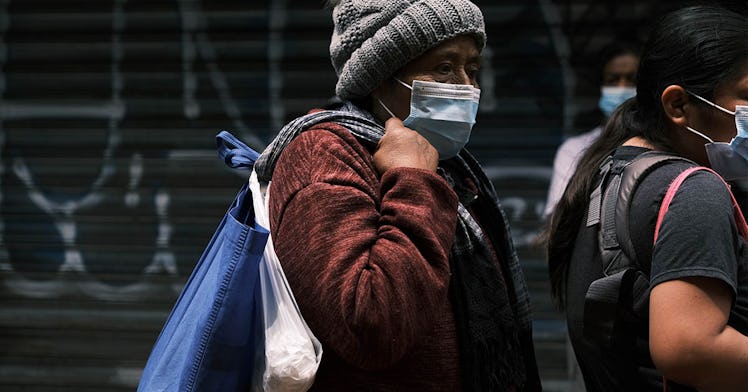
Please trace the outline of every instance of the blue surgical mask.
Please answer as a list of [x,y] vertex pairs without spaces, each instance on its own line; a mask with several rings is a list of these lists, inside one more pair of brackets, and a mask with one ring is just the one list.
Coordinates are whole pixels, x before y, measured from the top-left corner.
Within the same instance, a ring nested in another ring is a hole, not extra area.
[[[446,159],[456,156],[467,143],[476,118],[481,90],[470,85],[453,84],[415,80],[412,87],[397,78],[394,79],[401,84],[411,90],[410,115],[402,122],[405,126],[418,132],[438,151],[440,160]],[[386,109],[391,116],[396,117],[380,100],[380,104]]]
[[735,117],[737,132],[736,136],[728,143],[722,142],[715,142],[705,134],[690,127],[685,127],[690,131],[700,136],[709,141],[705,146],[707,154],[710,164],[714,170],[727,180],[739,180],[748,179],[748,106],[737,105],[734,112],[720,106],[693,93],[688,93],[721,111],[722,111]]
[[608,119],[617,108],[624,102],[630,98],[636,96],[636,89],[632,87],[603,86],[601,89],[600,98],[598,102],[598,107]]

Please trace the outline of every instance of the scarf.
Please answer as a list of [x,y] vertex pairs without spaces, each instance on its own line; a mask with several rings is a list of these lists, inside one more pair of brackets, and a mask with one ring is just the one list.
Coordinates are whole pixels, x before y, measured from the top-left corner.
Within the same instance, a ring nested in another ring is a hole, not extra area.
[[[511,238],[508,222],[491,183],[473,156],[463,149],[457,157],[441,162],[438,172],[455,190],[459,196],[458,220],[453,247],[450,251],[451,275],[449,293],[456,321],[464,389],[470,391],[538,390],[540,385],[532,340],[529,296],[523,273]],[[305,115],[288,123],[262,153],[255,164],[255,170],[262,181],[270,181],[277,160],[284,148],[300,133],[319,123],[334,122],[345,127],[356,137],[375,146],[384,134],[384,129],[370,113],[349,102],[344,102],[338,107]],[[477,194],[455,179],[470,179],[477,188]],[[478,216],[490,217],[481,227],[470,212]],[[493,251],[502,263],[500,268],[494,260]]]

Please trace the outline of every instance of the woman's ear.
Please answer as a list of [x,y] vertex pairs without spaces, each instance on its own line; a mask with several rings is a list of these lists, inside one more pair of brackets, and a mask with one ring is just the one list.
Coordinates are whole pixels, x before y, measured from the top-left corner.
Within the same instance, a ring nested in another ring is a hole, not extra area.
[[690,103],[687,91],[682,87],[678,85],[669,85],[663,92],[661,96],[661,101],[665,115],[673,124],[680,127],[684,127],[688,125],[688,114]]
[[409,113],[410,99],[410,92],[392,78],[388,78],[373,90],[370,94],[372,105],[372,113],[383,123],[391,117],[396,117],[403,119],[407,117]]

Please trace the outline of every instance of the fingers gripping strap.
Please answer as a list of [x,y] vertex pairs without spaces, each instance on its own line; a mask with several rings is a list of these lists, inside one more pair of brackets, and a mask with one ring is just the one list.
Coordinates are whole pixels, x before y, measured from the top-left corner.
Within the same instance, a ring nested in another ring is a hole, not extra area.
[[678,189],[688,176],[697,171],[701,170],[708,171],[716,175],[726,186],[731,197],[733,205],[733,211],[737,226],[742,236],[748,241],[748,226],[736,200],[730,189],[730,185],[726,183],[722,177],[710,168],[704,167],[692,167],[680,173],[670,185],[664,197],[658,213],[654,234],[654,243],[656,243],[658,236],[661,224]]

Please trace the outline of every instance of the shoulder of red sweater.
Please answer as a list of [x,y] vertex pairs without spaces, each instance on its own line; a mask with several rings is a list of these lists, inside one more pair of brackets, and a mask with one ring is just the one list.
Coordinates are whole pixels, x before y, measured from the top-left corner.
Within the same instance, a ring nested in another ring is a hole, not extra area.
[[[325,122],[316,124],[311,127],[306,131],[301,133],[303,134],[310,131],[318,131],[320,130],[329,132],[345,140],[349,141],[353,140],[357,140],[353,135],[348,128],[344,127],[344,126],[334,122]],[[318,113],[323,111],[326,109],[319,108],[315,108],[308,111],[308,114]]]
[[276,169],[280,166],[287,166],[289,162],[293,162],[292,166],[297,168],[310,166],[318,168],[327,167],[371,167],[372,152],[345,127],[333,122],[326,122],[317,124],[297,135],[286,147],[279,157]]
[[288,147],[303,145],[307,147],[311,145],[316,145],[323,146],[327,149],[333,149],[337,146],[345,147],[346,150],[352,148],[359,154],[369,155],[372,153],[367,151],[363,144],[351,133],[349,129],[335,122],[323,122],[312,126],[295,137]]

